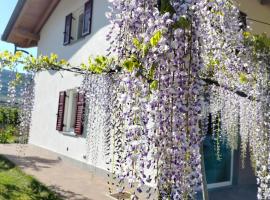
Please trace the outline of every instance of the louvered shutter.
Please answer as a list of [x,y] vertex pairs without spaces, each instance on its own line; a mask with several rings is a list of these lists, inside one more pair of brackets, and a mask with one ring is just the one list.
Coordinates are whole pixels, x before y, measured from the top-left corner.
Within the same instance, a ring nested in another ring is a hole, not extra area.
[[85,94],[79,92],[77,96],[76,114],[75,120],[74,131],[77,135],[82,135],[83,133],[84,114],[85,106]]
[[72,25],[72,21],[73,17],[71,12],[70,14],[66,16],[65,23],[64,38],[64,45],[66,45],[70,43],[72,38],[71,35]]
[[93,0],[90,0],[86,2],[84,6],[84,10],[83,27],[82,34],[83,36],[87,35],[91,33],[92,16]]
[[61,131],[63,131],[64,124],[64,120],[65,106],[66,93],[67,92],[63,91],[59,93],[59,99],[58,106],[57,119],[56,130]]

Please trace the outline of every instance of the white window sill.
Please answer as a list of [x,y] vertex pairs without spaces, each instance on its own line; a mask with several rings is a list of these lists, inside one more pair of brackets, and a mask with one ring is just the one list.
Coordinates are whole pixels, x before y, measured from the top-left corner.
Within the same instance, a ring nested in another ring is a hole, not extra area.
[[75,39],[71,40],[69,44],[63,45],[66,46],[70,46],[74,44],[78,43],[84,40],[89,34],[84,36],[83,36],[77,39]]
[[73,132],[63,131],[62,134],[64,135],[76,137],[77,135]]

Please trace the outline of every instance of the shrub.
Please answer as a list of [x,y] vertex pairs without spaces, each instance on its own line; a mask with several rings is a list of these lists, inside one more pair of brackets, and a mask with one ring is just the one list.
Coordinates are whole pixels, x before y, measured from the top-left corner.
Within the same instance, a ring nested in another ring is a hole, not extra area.
[[17,126],[19,123],[19,110],[18,108],[6,107],[0,107],[0,123],[1,127],[4,127],[8,125],[12,125]]
[[8,141],[11,136],[6,134],[6,132],[2,130],[1,129],[0,136],[0,142],[1,144],[5,144],[9,142]]
[[8,126],[4,128],[5,129],[0,130],[0,143],[2,143],[2,144],[14,142],[15,136],[16,135],[18,130],[17,129],[17,128],[11,125]]

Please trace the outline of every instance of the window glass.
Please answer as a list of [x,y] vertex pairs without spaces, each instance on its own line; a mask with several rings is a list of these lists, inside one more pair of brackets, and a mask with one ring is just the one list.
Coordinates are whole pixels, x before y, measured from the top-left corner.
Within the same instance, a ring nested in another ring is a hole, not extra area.
[[225,142],[220,144],[220,150],[219,155],[217,155],[216,146],[216,139],[215,139],[211,136],[213,135],[207,134],[203,144],[204,154],[204,159],[206,176],[207,184],[219,183],[223,182],[227,182],[231,180],[231,151],[230,149]]
[[82,38],[83,34],[82,36],[83,22],[84,14],[82,14],[79,16],[78,27],[78,34],[77,39],[78,39]]
[[73,90],[69,90],[65,93],[67,93],[66,97],[65,106],[64,126],[64,131],[69,132],[74,132],[75,119],[76,111],[77,94],[77,90],[75,89],[71,89]]
[[83,6],[71,13],[72,17],[70,35],[70,42],[71,44],[78,40],[78,39],[82,38],[83,21],[83,15],[84,17],[83,11],[84,13],[84,8]]
[[208,186],[215,187],[220,187],[230,185],[232,180],[232,161],[233,156],[232,151],[227,143],[226,138],[221,138],[221,125],[220,116],[215,116],[215,125],[211,124],[212,120],[212,116],[210,114],[209,119],[209,124],[208,131],[205,137],[203,144],[203,152],[205,169],[206,179]]
[[85,35],[90,34],[91,30],[91,22],[92,8],[92,4],[93,4],[92,0],[90,0],[86,2],[84,8],[84,12],[83,27],[83,35]]

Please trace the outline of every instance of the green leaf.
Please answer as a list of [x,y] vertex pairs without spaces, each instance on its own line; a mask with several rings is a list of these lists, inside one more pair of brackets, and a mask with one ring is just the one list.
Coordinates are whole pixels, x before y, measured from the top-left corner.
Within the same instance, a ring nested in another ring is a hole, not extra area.
[[173,7],[170,2],[170,0],[161,0],[161,2],[160,13],[163,14],[169,12],[172,16],[175,12],[176,13],[174,8]]
[[147,44],[144,44],[140,42],[137,38],[134,38],[133,40],[133,44],[136,48],[142,52],[143,57],[145,57],[149,51],[149,46],[151,45]]
[[156,66],[152,65],[149,72],[149,79],[153,80],[154,79],[155,71],[155,67]]
[[211,10],[211,12],[215,14],[220,16],[224,16],[224,13],[220,11],[215,11]]
[[53,53],[50,54],[49,62],[52,63],[56,62],[58,58],[58,55],[57,55]]
[[180,18],[173,26],[174,29],[181,28],[182,29],[186,29],[190,28],[191,24],[191,22],[185,17],[180,17]]
[[87,68],[86,64],[82,63],[80,66],[82,70],[87,70]]
[[129,71],[130,72],[131,72],[135,69],[133,68],[138,68],[140,65],[138,61],[135,57],[130,57],[132,58],[129,58],[125,60],[124,59],[123,66],[123,67]]
[[158,88],[158,82],[159,81],[155,80],[151,82],[153,83],[150,84],[150,88],[153,90],[157,90]]
[[249,38],[251,35],[251,33],[246,31],[242,33],[244,34],[243,35],[245,39]]
[[150,43],[152,47],[156,46],[158,44],[162,37],[162,32],[161,31],[157,31],[152,37],[150,40]]
[[95,58],[95,62],[100,65],[102,65],[106,62],[106,58],[103,56],[98,56]]
[[143,56],[144,58],[146,54],[147,55],[149,51],[149,45],[145,44],[143,44],[142,47]]
[[240,73],[239,78],[240,83],[245,84],[248,82],[248,79],[246,74],[244,73]]
[[141,49],[141,45],[140,41],[136,38],[134,38],[133,41],[134,46],[138,49]]
[[129,60],[125,61],[124,61],[123,65],[125,69],[126,69],[130,72],[132,72],[134,68],[133,66],[133,62],[132,62]]
[[21,80],[22,78],[22,74],[21,74],[17,72],[16,73],[16,80]]

